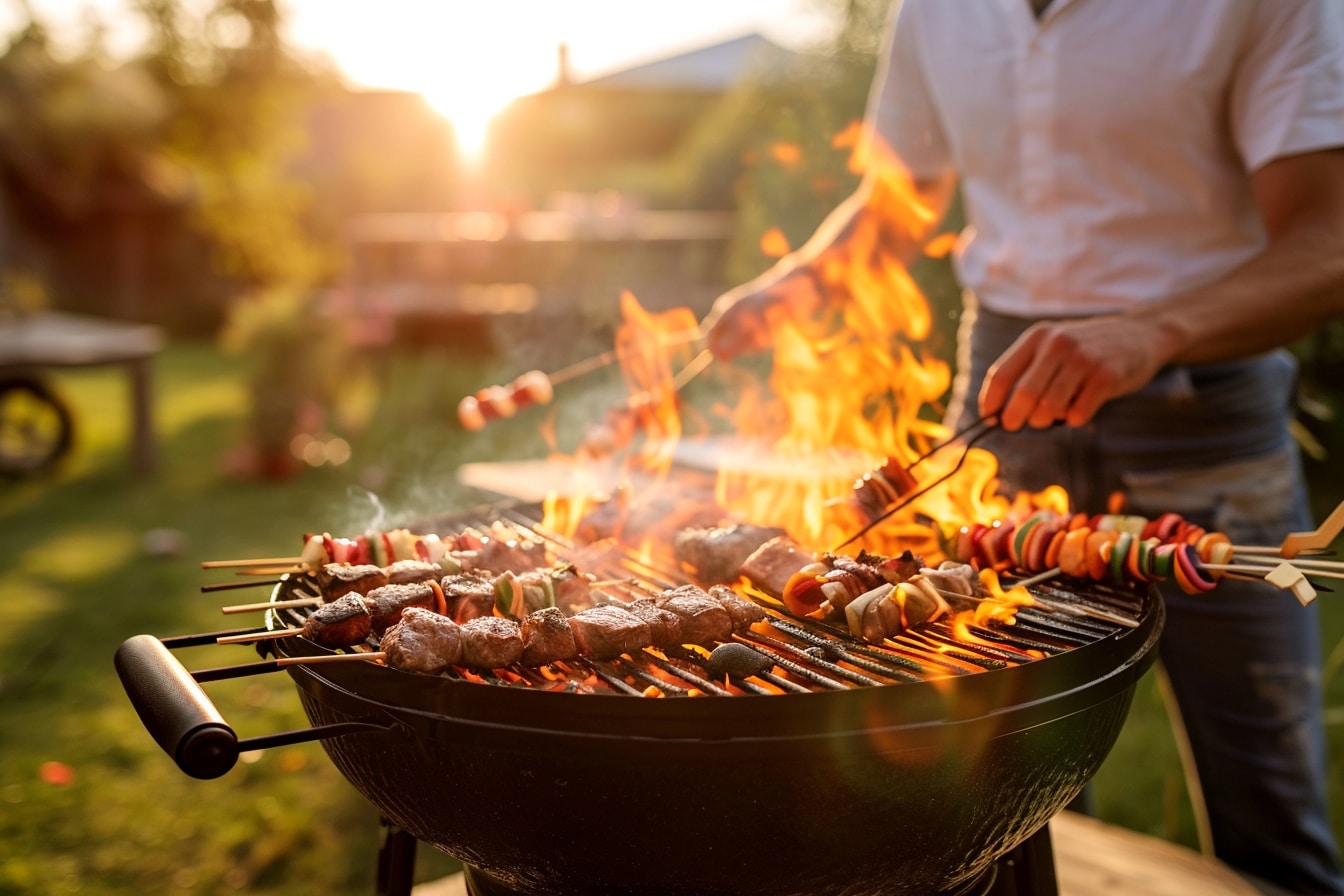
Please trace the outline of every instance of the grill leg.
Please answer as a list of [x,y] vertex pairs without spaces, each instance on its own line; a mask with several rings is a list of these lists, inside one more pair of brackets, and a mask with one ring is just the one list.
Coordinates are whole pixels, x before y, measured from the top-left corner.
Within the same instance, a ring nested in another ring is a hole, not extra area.
[[1048,823],[1008,854],[999,868],[999,874],[992,891],[993,896],[1059,896],[1052,843]]
[[417,841],[413,836],[385,818],[381,818],[382,840],[379,849],[375,896],[410,896],[414,881],[415,854]]

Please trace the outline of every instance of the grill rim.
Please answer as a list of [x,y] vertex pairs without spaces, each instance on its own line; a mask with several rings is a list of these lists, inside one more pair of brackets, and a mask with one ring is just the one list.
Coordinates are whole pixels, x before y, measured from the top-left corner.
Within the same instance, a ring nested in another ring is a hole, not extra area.
[[[1135,628],[1122,630],[1066,651],[1013,666],[918,682],[864,685],[843,691],[655,699],[608,693],[577,693],[520,686],[504,686],[408,672],[373,663],[286,666],[293,681],[319,700],[355,698],[354,713],[386,715],[430,737],[441,736],[435,729],[444,720],[481,729],[602,742],[644,738],[673,743],[712,741],[793,741],[801,747],[831,743],[844,732],[865,736],[883,730],[914,731],[997,719],[1008,731],[1041,723],[1096,703],[1099,688],[1108,696],[1136,683],[1152,663],[1166,613],[1156,589],[1142,591],[1143,611]],[[261,642],[259,649],[283,657],[327,655],[336,652],[299,637]],[[285,625],[272,613],[268,613],[268,628]],[[284,581],[273,590],[273,599],[283,599]],[[873,712],[883,723],[873,725]]]

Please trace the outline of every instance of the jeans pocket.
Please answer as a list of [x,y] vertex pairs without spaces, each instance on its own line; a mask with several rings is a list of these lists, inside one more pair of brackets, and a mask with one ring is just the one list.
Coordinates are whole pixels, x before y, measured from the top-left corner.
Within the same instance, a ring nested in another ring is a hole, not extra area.
[[1287,532],[1308,527],[1310,520],[1295,446],[1291,445],[1270,454],[1213,465],[1182,469],[1122,473],[1129,512],[1152,517],[1165,512],[1174,512],[1203,527],[1223,532],[1236,543],[1265,543],[1280,540]]

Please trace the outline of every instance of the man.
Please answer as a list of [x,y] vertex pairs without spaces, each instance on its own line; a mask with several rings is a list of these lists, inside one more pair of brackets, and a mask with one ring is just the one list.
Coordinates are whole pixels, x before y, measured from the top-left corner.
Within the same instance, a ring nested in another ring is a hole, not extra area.
[[[1295,367],[1281,347],[1344,312],[1344,2],[1326,0],[905,0],[896,13],[869,105],[869,134],[898,159],[938,219],[959,184],[967,220],[953,259],[966,299],[949,423],[955,430],[986,414],[1000,429],[978,443],[997,454],[1006,491],[1063,484],[1079,509],[1101,511],[1114,491],[1126,494],[1128,512],[1152,516],[1172,510],[1241,544],[1277,544],[1289,532],[1312,528],[1289,426]],[[1344,894],[1326,802],[1316,611],[1265,585],[1225,581],[1207,597],[1164,591],[1169,614],[1161,654],[1196,761],[1216,854],[1271,892]],[[816,314],[835,298],[822,293],[817,273],[878,210],[882,173],[875,168],[806,245],[754,280],[722,296],[711,314],[710,345],[721,360],[768,347],[772,316]]]

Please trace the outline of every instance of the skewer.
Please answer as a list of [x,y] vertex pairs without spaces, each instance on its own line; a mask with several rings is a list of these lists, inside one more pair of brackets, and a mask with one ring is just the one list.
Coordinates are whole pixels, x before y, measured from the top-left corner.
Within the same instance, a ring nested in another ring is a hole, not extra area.
[[1294,559],[1302,550],[1327,548],[1344,528],[1344,502],[1341,502],[1315,531],[1292,533],[1285,538],[1279,549],[1280,556],[1289,559]]
[[227,582],[202,585],[200,590],[204,593],[226,590],[233,590],[245,588],[250,588],[266,586],[273,586],[279,584],[279,580],[260,580],[259,581]]
[[234,614],[275,609],[299,608],[319,606],[325,602],[319,597],[308,598],[261,602],[249,604],[226,606],[221,609],[224,614]]
[[279,557],[277,558],[265,558],[226,560],[202,561],[201,568],[206,569],[242,567],[285,566],[295,566],[301,563],[302,557]]
[[244,644],[267,640],[277,640],[301,634],[302,628],[290,628],[263,632],[257,632],[234,635],[222,636],[216,639],[216,644]]
[[1062,571],[1059,567],[1055,567],[1023,579],[1017,580],[1012,583],[1012,587],[1030,587],[1060,575]]
[[1288,563],[1286,560],[1274,565],[1264,565],[1243,563],[1221,564],[1200,563],[1205,569],[1217,570],[1263,576],[1286,565],[1298,570],[1304,574],[1321,578],[1344,579],[1344,571],[1334,571],[1305,566],[1300,562]]
[[365,662],[383,661],[387,655],[384,651],[365,651],[367,652],[343,653],[325,655],[282,657],[275,659],[276,666],[305,665],[360,661]]
[[[475,431],[481,429],[491,420],[515,416],[518,410],[528,406],[549,404],[553,399],[555,386],[605,367],[620,359],[620,351],[613,349],[574,363],[550,373],[539,370],[528,371],[507,384],[489,386],[463,398],[458,404],[458,419],[465,429]],[[698,326],[678,333],[658,334],[659,346],[671,346],[700,341],[704,335],[702,328]],[[710,356],[703,363],[712,360],[712,354],[705,350],[701,354]]]

